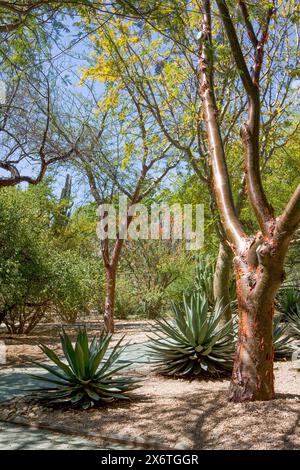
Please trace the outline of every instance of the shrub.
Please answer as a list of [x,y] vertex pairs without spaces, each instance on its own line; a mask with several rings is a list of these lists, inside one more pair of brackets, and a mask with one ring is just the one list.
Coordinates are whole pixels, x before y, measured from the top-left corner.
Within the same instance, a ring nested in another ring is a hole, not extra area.
[[51,373],[50,377],[31,375],[34,379],[53,385],[51,387],[34,390],[36,396],[42,403],[50,405],[57,404],[63,404],[69,406],[78,406],[85,409],[101,403],[107,403],[117,399],[129,399],[128,392],[138,387],[137,381],[130,377],[117,377],[116,373],[129,366],[129,362],[121,363],[117,361],[125,348],[120,345],[122,338],[111,350],[107,358],[104,357],[110,343],[111,335],[106,335],[103,331],[99,338],[95,337],[89,345],[86,329],[79,331],[74,348],[69,337],[63,330],[61,341],[65,362],[61,361],[57,355],[45,345],[40,345],[40,348],[56,367],[42,363],[34,362],[40,367]]
[[71,323],[75,323],[79,316],[88,315],[90,311],[98,308],[100,292],[99,291],[100,282],[99,275],[100,270],[98,265],[91,259],[87,261],[77,253],[70,250],[63,252],[58,252],[53,256],[52,267],[52,277],[51,282],[53,295],[52,299],[54,311],[62,322]]
[[57,203],[47,185],[38,185],[25,191],[15,188],[4,188],[0,193],[0,323],[4,322],[11,333],[28,333],[48,314],[55,312],[65,322],[74,322],[79,314],[83,314],[97,307],[100,294],[100,277],[103,272],[98,258],[92,252],[89,245],[92,245],[90,235],[82,242],[76,230],[76,219],[70,223],[70,227],[64,225],[59,233],[57,223],[54,232],[52,219],[57,210],[57,205],[61,209],[61,203]]
[[49,308],[47,302],[39,304],[36,299],[34,303],[29,303],[28,301],[17,304],[6,306],[7,310],[6,309],[4,322],[10,334],[29,334],[36,326],[40,322],[44,319]]
[[170,299],[179,301],[188,284],[187,273],[190,274],[191,268],[191,263],[189,257],[184,250],[180,243],[174,245],[168,240],[140,240],[136,241],[127,241],[124,250],[117,282],[116,311],[117,318],[141,317],[151,319],[157,318],[170,310]]
[[47,228],[49,224],[49,213],[46,207],[48,194],[46,187],[39,187],[26,191],[22,191],[16,188],[3,189],[0,193],[0,210],[1,214],[0,225],[0,321],[5,321],[10,332],[17,333],[29,332],[44,315],[51,296],[51,289],[48,281],[51,277],[50,248],[47,237]]

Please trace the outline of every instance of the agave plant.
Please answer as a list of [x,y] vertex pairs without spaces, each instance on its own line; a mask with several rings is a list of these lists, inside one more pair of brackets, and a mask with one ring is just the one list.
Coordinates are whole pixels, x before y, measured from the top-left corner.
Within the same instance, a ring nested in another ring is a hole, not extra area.
[[56,353],[41,343],[40,348],[50,361],[54,363],[54,367],[49,364],[33,362],[50,373],[51,377],[30,375],[35,379],[51,384],[51,387],[35,390],[37,398],[44,403],[53,404],[63,403],[67,405],[78,405],[85,409],[98,404],[110,402],[116,399],[128,399],[128,392],[138,387],[137,381],[130,377],[116,377],[115,374],[131,364],[128,362],[120,364],[118,360],[125,347],[120,345],[122,339],[115,345],[106,358],[104,358],[112,337],[103,332],[89,343],[86,329],[81,329],[78,334],[74,348],[69,337],[64,331],[60,336],[65,361],[60,360]]
[[[215,267],[213,262],[207,257],[199,257],[197,265],[195,271],[194,283],[192,287],[193,291],[192,293],[196,291],[206,296],[209,302],[209,306],[213,306],[215,301],[214,298],[214,283]],[[231,276],[228,281],[229,285],[229,289],[231,301],[231,306],[234,310],[236,303],[236,284],[234,279]]]
[[290,286],[281,288],[277,297],[277,307],[284,319],[288,321],[291,335],[297,338],[300,338],[300,289],[294,286]]
[[280,289],[276,297],[278,310],[288,319],[298,314],[300,318],[300,289],[293,286],[286,287],[286,286]]
[[289,315],[289,322],[291,334],[297,339],[299,339],[300,337],[300,304],[299,304],[294,311],[294,312]]
[[224,314],[219,302],[211,308],[207,298],[204,294],[196,293],[189,297],[185,297],[182,305],[172,305],[174,316],[174,320],[157,320],[155,325],[154,334],[149,345],[152,362],[156,364],[156,371],[168,375],[186,376],[191,375],[214,375],[231,370],[233,362],[234,342],[231,321],[224,325],[220,325]]
[[292,351],[293,351],[291,343],[292,339],[290,333],[289,335],[289,330],[288,325],[281,322],[282,318],[281,314],[274,317],[273,328],[273,337],[274,357],[277,361],[282,359],[291,357]]
[[213,305],[214,301],[213,283],[214,275],[214,267],[212,262],[206,257],[202,258],[200,257],[197,264],[195,272],[195,276],[193,290],[200,293],[204,293],[207,298],[209,305]]

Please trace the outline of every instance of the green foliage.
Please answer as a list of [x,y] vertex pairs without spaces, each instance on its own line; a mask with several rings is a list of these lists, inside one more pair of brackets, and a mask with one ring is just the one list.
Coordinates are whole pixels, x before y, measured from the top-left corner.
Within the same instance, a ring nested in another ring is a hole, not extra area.
[[212,262],[207,258],[203,257],[199,257],[198,263],[196,267],[194,289],[195,287],[196,292],[205,293],[208,300],[209,305],[213,305],[214,301],[213,283],[214,277],[214,267]]
[[97,405],[111,402],[117,399],[128,399],[128,392],[138,387],[137,381],[130,377],[116,377],[116,373],[130,365],[127,361],[120,365],[119,358],[125,347],[120,345],[121,340],[108,352],[111,336],[103,332],[99,337],[95,337],[89,345],[87,333],[85,329],[79,331],[74,347],[69,337],[63,330],[61,341],[65,362],[61,361],[54,351],[43,345],[39,347],[47,357],[56,367],[50,366],[43,363],[34,362],[40,367],[51,373],[51,377],[30,375],[36,379],[53,385],[50,387],[42,388],[36,392],[36,396],[45,404],[63,404],[67,406],[79,406],[85,409]]
[[72,200],[71,196],[72,190],[72,180],[69,174],[67,174],[64,185],[61,191],[61,194],[58,206],[53,218],[53,222],[52,227],[53,231],[58,234],[67,227],[70,220],[72,204]]
[[23,192],[15,188],[1,190],[0,195],[0,302],[1,321],[5,316],[13,330],[15,316],[19,317],[20,325],[23,330],[26,315],[30,324],[35,310],[44,310],[51,297],[51,288],[47,279],[51,276],[51,264],[49,260],[50,251],[45,234],[50,221],[50,217],[48,209],[48,190],[44,186]]
[[72,240],[72,233],[64,230],[60,236],[53,229],[53,215],[60,203],[55,200],[48,186],[44,184],[24,190],[16,188],[1,189],[0,195],[0,320],[5,322],[9,330],[13,333],[29,333],[45,315],[54,313],[58,314],[63,321],[75,321],[77,315],[97,307],[101,277],[100,261],[86,249],[82,254],[82,246],[89,245],[79,237]]
[[160,241],[153,240],[145,241],[127,242],[123,253],[117,287],[116,310],[117,318],[139,317],[153,319],[163,315],[169,310],[170,300],[177,301],[181,299],[183,293],[187,287],[193,266],[190,262],[189,256],[180,244],[173,246],[171,242],[162,240]]
[[[196,267],[193,271],[191,277],[188,288],[186,290],[186,295],[192,295],[196,292],[204,295],[208,300],[210,306],[213,306],[215,302],[214,299],[214,288],[215,262],[212,256],[206,255],[198,255],[196,262]],[[228,280],[231,302],[231,306],[234,310],[236,307],[236,296],[235,279],[232,275]]]
[[231,332],[232,326],[231,321],[221,327],[223,312],[218,303],[209,309],[209,303],[204,293],[196,293],[189,299],[185,297],[182,305],[173,305],[174,320],[157,320],[154,333],[150,347],[153,362],[157,364],[156,370],[162,374],[182,376],[192,375],[197,376],[209,374],[214,375],[231,370],[233,362],[234,342]]
[[91,258],[88,261],[77,253],[69,251],[59,253],[53,258],[52,265],[53,278],[52,282],[53,288],[53,306],[58,318],[64,322],[73,323],[77,320],[78,316],[88,315],[91,310],[95,309],[99,312],[100,295],[95,288],[100,290],[101,276],[101,271],[99,262]]

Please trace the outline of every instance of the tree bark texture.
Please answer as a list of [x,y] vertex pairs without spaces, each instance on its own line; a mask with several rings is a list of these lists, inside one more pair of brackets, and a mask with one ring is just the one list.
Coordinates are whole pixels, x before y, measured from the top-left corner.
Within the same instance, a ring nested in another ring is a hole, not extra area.
[[213,287],[214,295],[214,300],[219,302],[223,310],[224,308],[224,322],[228,322],[232,318],[231,305],[231,299],[229,285],[232,267],[233,254],[229,246],[224,242],[220,242],[218,255],[215,268]]

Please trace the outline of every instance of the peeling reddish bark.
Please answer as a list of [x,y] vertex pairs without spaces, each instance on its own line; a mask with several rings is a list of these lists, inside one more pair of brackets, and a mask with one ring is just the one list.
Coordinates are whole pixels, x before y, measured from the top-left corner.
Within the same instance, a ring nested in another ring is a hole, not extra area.
[[259,232],[255,237],[245,240],[245,248],[242,252],[236,251],[234,261],[236,275],[239,321],[238,338],[233,371],[229,394],[229,399],[236,402],[260,400],[269,400],[274,398],[273,349],[273,327],[274,303],[276,292],[284,280],[284,260],[289,245],[290,237],[281,240],[276,229],[279,225],[279,221],[273,220],[274,228],[269,236],[265,237]]
[[258,246],[253,242],[247,250],[235,259],[235,267],[237,283],[237,290],[239,317],[239,327],[236,354],[229,394],[229,399],[236,402],[260,400],[269,400],[274,398],[273,347],[273,329],[274,301],[276,293],[284,278],[283,266],[285,249],[279,250],[275,248],[275,240],[262,240],[258,234]]
[[238,339],[236,351],[236,356],[229,393],[229,400],[236,402],[262,400],[269,400],[274,398],[273,349],[272,333],[273,303],[262,306],[262,302],[258,299],[252,299],[250,295],[249,297],[240,297],[239,302],[239,326]]

